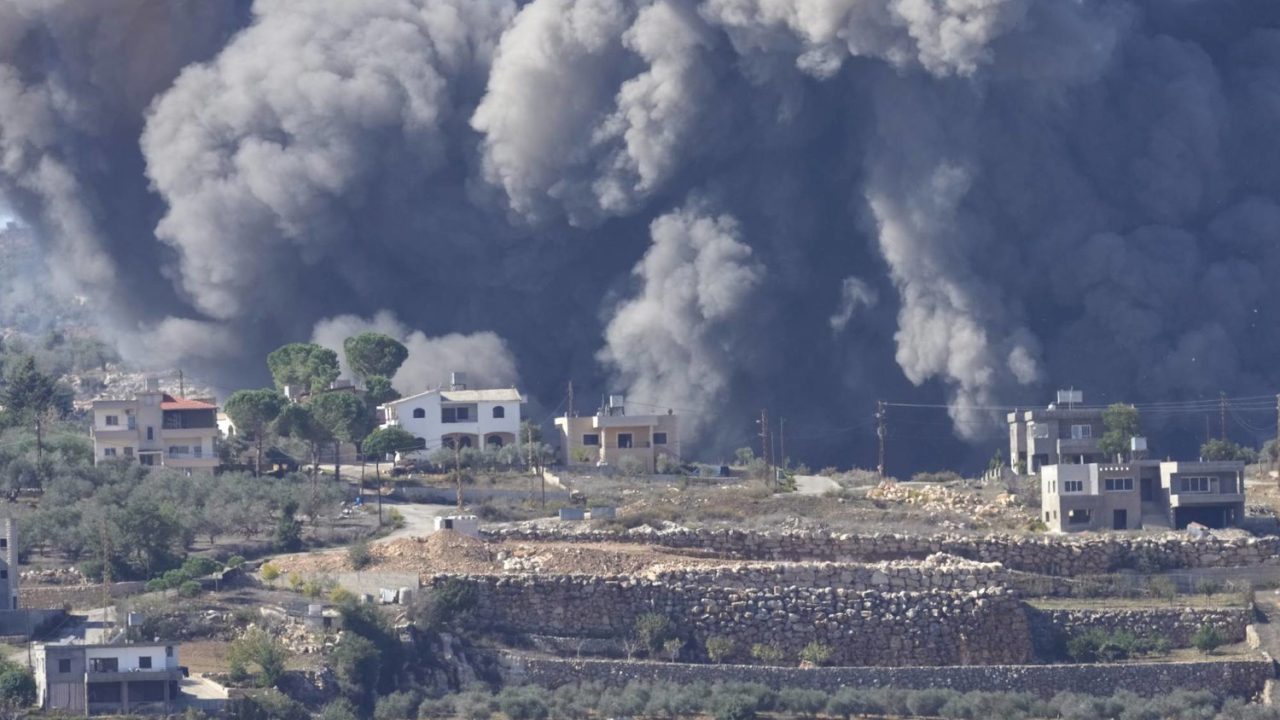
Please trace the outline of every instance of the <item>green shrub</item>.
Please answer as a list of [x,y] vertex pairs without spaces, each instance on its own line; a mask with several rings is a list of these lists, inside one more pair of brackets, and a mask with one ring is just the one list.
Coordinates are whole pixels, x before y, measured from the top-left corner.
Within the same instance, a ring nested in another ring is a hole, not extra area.
[[201,590],[201,586],[200,583],[194,580],[189,580],[182,583],[178,587],[178,595],[184,598],[192,598],[200,594]]
[[354,570],[361,570],[372,564],[373,558],[368,542],[363,538],[358,539],[349,546],[347,552],[348,561]]
[[1170,602],[1171,604],[1176,598],[1178,593],[1176,583],[1170,578],[1164,576],[1160,576],[1151,579],[1148,585],[1149,589],[1153,596]]
[[906,707],[912,715],[927,716],[933,717],[939,715],[939,710],[958,695],[955,691],[943,689],[925,689],[909,693],[906,702]]
[[794,713],[807,717],[815,717],[826,708],[828,699],[827,694],[821,691],[802,688],[785,688],[778,692],[777,706],[780,711]]
[[1221,589],[1221,584],[1213,579],[1206,578],[1202,578],[1195,583],[1195,592],[1206,596],[1218,593]]
[[205,556],[190,556],[183,564],[181,571],[188,579],[193,579],[213,574],[222,570],[222,564],[212,558]]
[[758,714],[755,704],[752,699],[744,695],[723,695],[717,696],[713,709],[713,717],[717,720],[755,720]]
[[761,662],[767,664],[776,664],[782,661],[785,656],[783,650],[775,645],[758,643],[752,646],[751,651],[752,657]]
[[231,643],[228,652],[228,664],[234,677],[247,678],[252,671],[258,687],[274,687],[284,674],[288,652],[281,643],[261,628],[253,628]]
[[546,691],[539,688],[527,687],[516,687],[514,688],[505,688],[497,697],[498,706],[504,715],[511,720],[545,720],[550,716]]
[[226,564],[228,568],[238,568],[245,564],[246,560],[243,556],[237,555],[233,555],[228,559]]
[[661,650],[665,642],[673,638],[674,634],[674,628],[669,618],[659,613],[646,613],[637,617],[634,628],[634,634],[635,640],[652,654]]
[[344,698],[338,698],[325,706],[318,716],[318,720],[359,720],[359,716],[357,708],[348,700]]
[[417,717],[423,720],[433,720],[439,718],[454,718],[456,713],[453,699],[449,696],[436,699],[426,699],[419,705]]
[[885,714],[885,708],[878,702],[873,694],[862,689],[845,687],[840,690],[830,698],[825,709],[827,714],[837,716],[848,720],[854,716],[873,715]]
[[279,567],[272,563],[268,562],[261,566],[261,574],[263,579],[268,582],[272,582],[279,578],[281,574]]
[[24,668],[14,666],[6,669],[0,673],[0,701],[10,706],[27,707],[35,703],[37,694],[37,687],[32,673]]
[[420,698],[416,693],[409,691],[398,691],[377,699],[373,714],[373,720],[404,720],[417,717]]
[[708,638],[705,643],[705,647],[706,653],[711,662],[719,664],[732,657],[736,649],[736,643],[730,638],[722,636],[713,636]]
[[1206,654],[1211,654],[1220,646],[1226,643],[1225,635],[1215,626],[1205,624],[1200,626],[1191,638],[1192,646]]
[[406,520],[403,514],[398,509],[393,507],[388,510],[386,515],[388,524],[395,529],[402,529],[406,524]]
[[822,666],[827,664],[833,656],[833,651],[832,647],[817,641],[813,641],[808,644],[801,650],[800,657],[801,661],[807,664],[815,666]]

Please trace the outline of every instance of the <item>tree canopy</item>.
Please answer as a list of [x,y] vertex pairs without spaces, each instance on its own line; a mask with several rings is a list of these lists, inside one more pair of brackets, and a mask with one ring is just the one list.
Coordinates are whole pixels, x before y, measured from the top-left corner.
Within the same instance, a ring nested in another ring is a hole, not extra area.
[[265,443],[274,422],[288,402],[280,393],[272,389],[260,389],[258,390],[241,390],[232,394],[225,403],[225,410],[240,434],[253,439],[257,452],[255,460],[255,472],[261,474],[261,462]]
[[1201,445],[1200,455],[1203,460],[1210,461],[1234,461],[1255,462],[1259,456],[1255,450],[1240,445],[1229,440],[1217,439],[1212,439]]
[[421,449],[425,448],[425,442],[402,428],[394,426],[376,429],[366,437],[362,445],[362,450],[368,455],[372,455],[380,458],[398,452]]
[[366,404],[353,394],[346,392],[330,392],[320,394],[312,398],[308,406],[315,420],[337,440],[356,443],[364,439],[368,433],[372,424],[372,417]]
[[281,347],[270,353],[267,358],[268,367],[278,388],[283,388],[288,385],[302,386],[308,393],[315,393],[328,388],[340,373],[338,358],[336,352],[313,343],[292,343]]
[[390,380],[383,376],[376,375],[367,377],[365,381],[366,401],[374,408],[383,404],[400,398],[401,394],[392,387]]
[[402,343],[390,336],[372,331],[360,333],[345,340],[344,351],[348,364],[353,372],[360,377],[366,379],[376,376],[391,378],[408,357],[408,350]]
[[1120,403],[1116,403],[1108,407],[1103,413],[1103,420],[1106,431],[1098,444],[1100,449],[1109,459],[1128,452],[1130,448],[1130,440],[1140,434],[1140,419],[1138,410],[1132,405]]

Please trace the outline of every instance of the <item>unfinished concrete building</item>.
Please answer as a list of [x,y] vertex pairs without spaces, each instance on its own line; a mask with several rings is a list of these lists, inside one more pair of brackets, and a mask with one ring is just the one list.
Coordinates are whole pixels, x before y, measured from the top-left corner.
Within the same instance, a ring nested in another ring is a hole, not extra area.
[[102,714],[170,714],[174,712],[179,696],[179,684],[182,676],[176,645],[160,643],[120,644],[88,644],[67,642],[33,645],[33,668],[41,707],[46,710],[85,715]]

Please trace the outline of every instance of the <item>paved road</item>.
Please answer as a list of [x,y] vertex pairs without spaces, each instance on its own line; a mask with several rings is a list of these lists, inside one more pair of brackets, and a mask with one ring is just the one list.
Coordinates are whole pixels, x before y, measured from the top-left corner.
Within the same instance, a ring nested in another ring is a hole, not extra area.
[[817,475],[795,475],[794,479],[796,483],[796,494],[803,495],[822,495],[831,490],[838,490],[840,486],[836,481],[829,477]]
[[394,531],[374,542],[380,543],[406,537],[413,537],[427,535],[434,531],[434,517],[448,514],[456,510],[455,506],[441,504],[409,503],[400,502],[390,503],[384,499],[383,506],[384,515],[388,509],[395,507],[404,517],[406,522],[404,527]]

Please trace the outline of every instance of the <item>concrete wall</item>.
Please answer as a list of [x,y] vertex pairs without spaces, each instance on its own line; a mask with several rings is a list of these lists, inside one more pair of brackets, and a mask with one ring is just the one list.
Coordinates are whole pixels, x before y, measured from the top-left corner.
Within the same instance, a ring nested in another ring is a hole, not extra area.
[[1245,566],[1280,562],[1280,537],[1222,539],[1217,537],[1196,539],[1184,534],[1136,536],[1117,535],[1077,536],[942,535],[928,536],[889,534],[862,535],[804,531],[771,533],[726,529],[700,529],[678,528],[660,531],[645,527],[623,532],[604,531],[587,528],[521,528],[482,529],[482,535],[494,539],[606,542],[615,541],[644,543],[718,557],[751,560],[805,560],[859,562],[923,558],[940,552],[982,562],[999,562],[1010,570],[1060,576],[1093,575],[1129,568],[1146,570]]
[[801,687],[835,692],[844,687],[947,688],[962,691],[1032,692],[1048,697],[1062,691],[1107,696],[1125,689],[1143,696],[1162,694],[1177,689],[1210,691],[1216,695],[1245,698],[1257,697],[1274,673],[1271,660],[1257,659],[1179,663],[1140,663],[1097,665],[997,665],[941,668],[937,667],[787,668],[754,666],[708,665],[602,660],[562,660],[505,653],[501,655],[506,681],[552,687],[571,683],[592,681],[619,687],[632,680],[665,681],[681,683],[726,681],[755,682],[776,688]]

